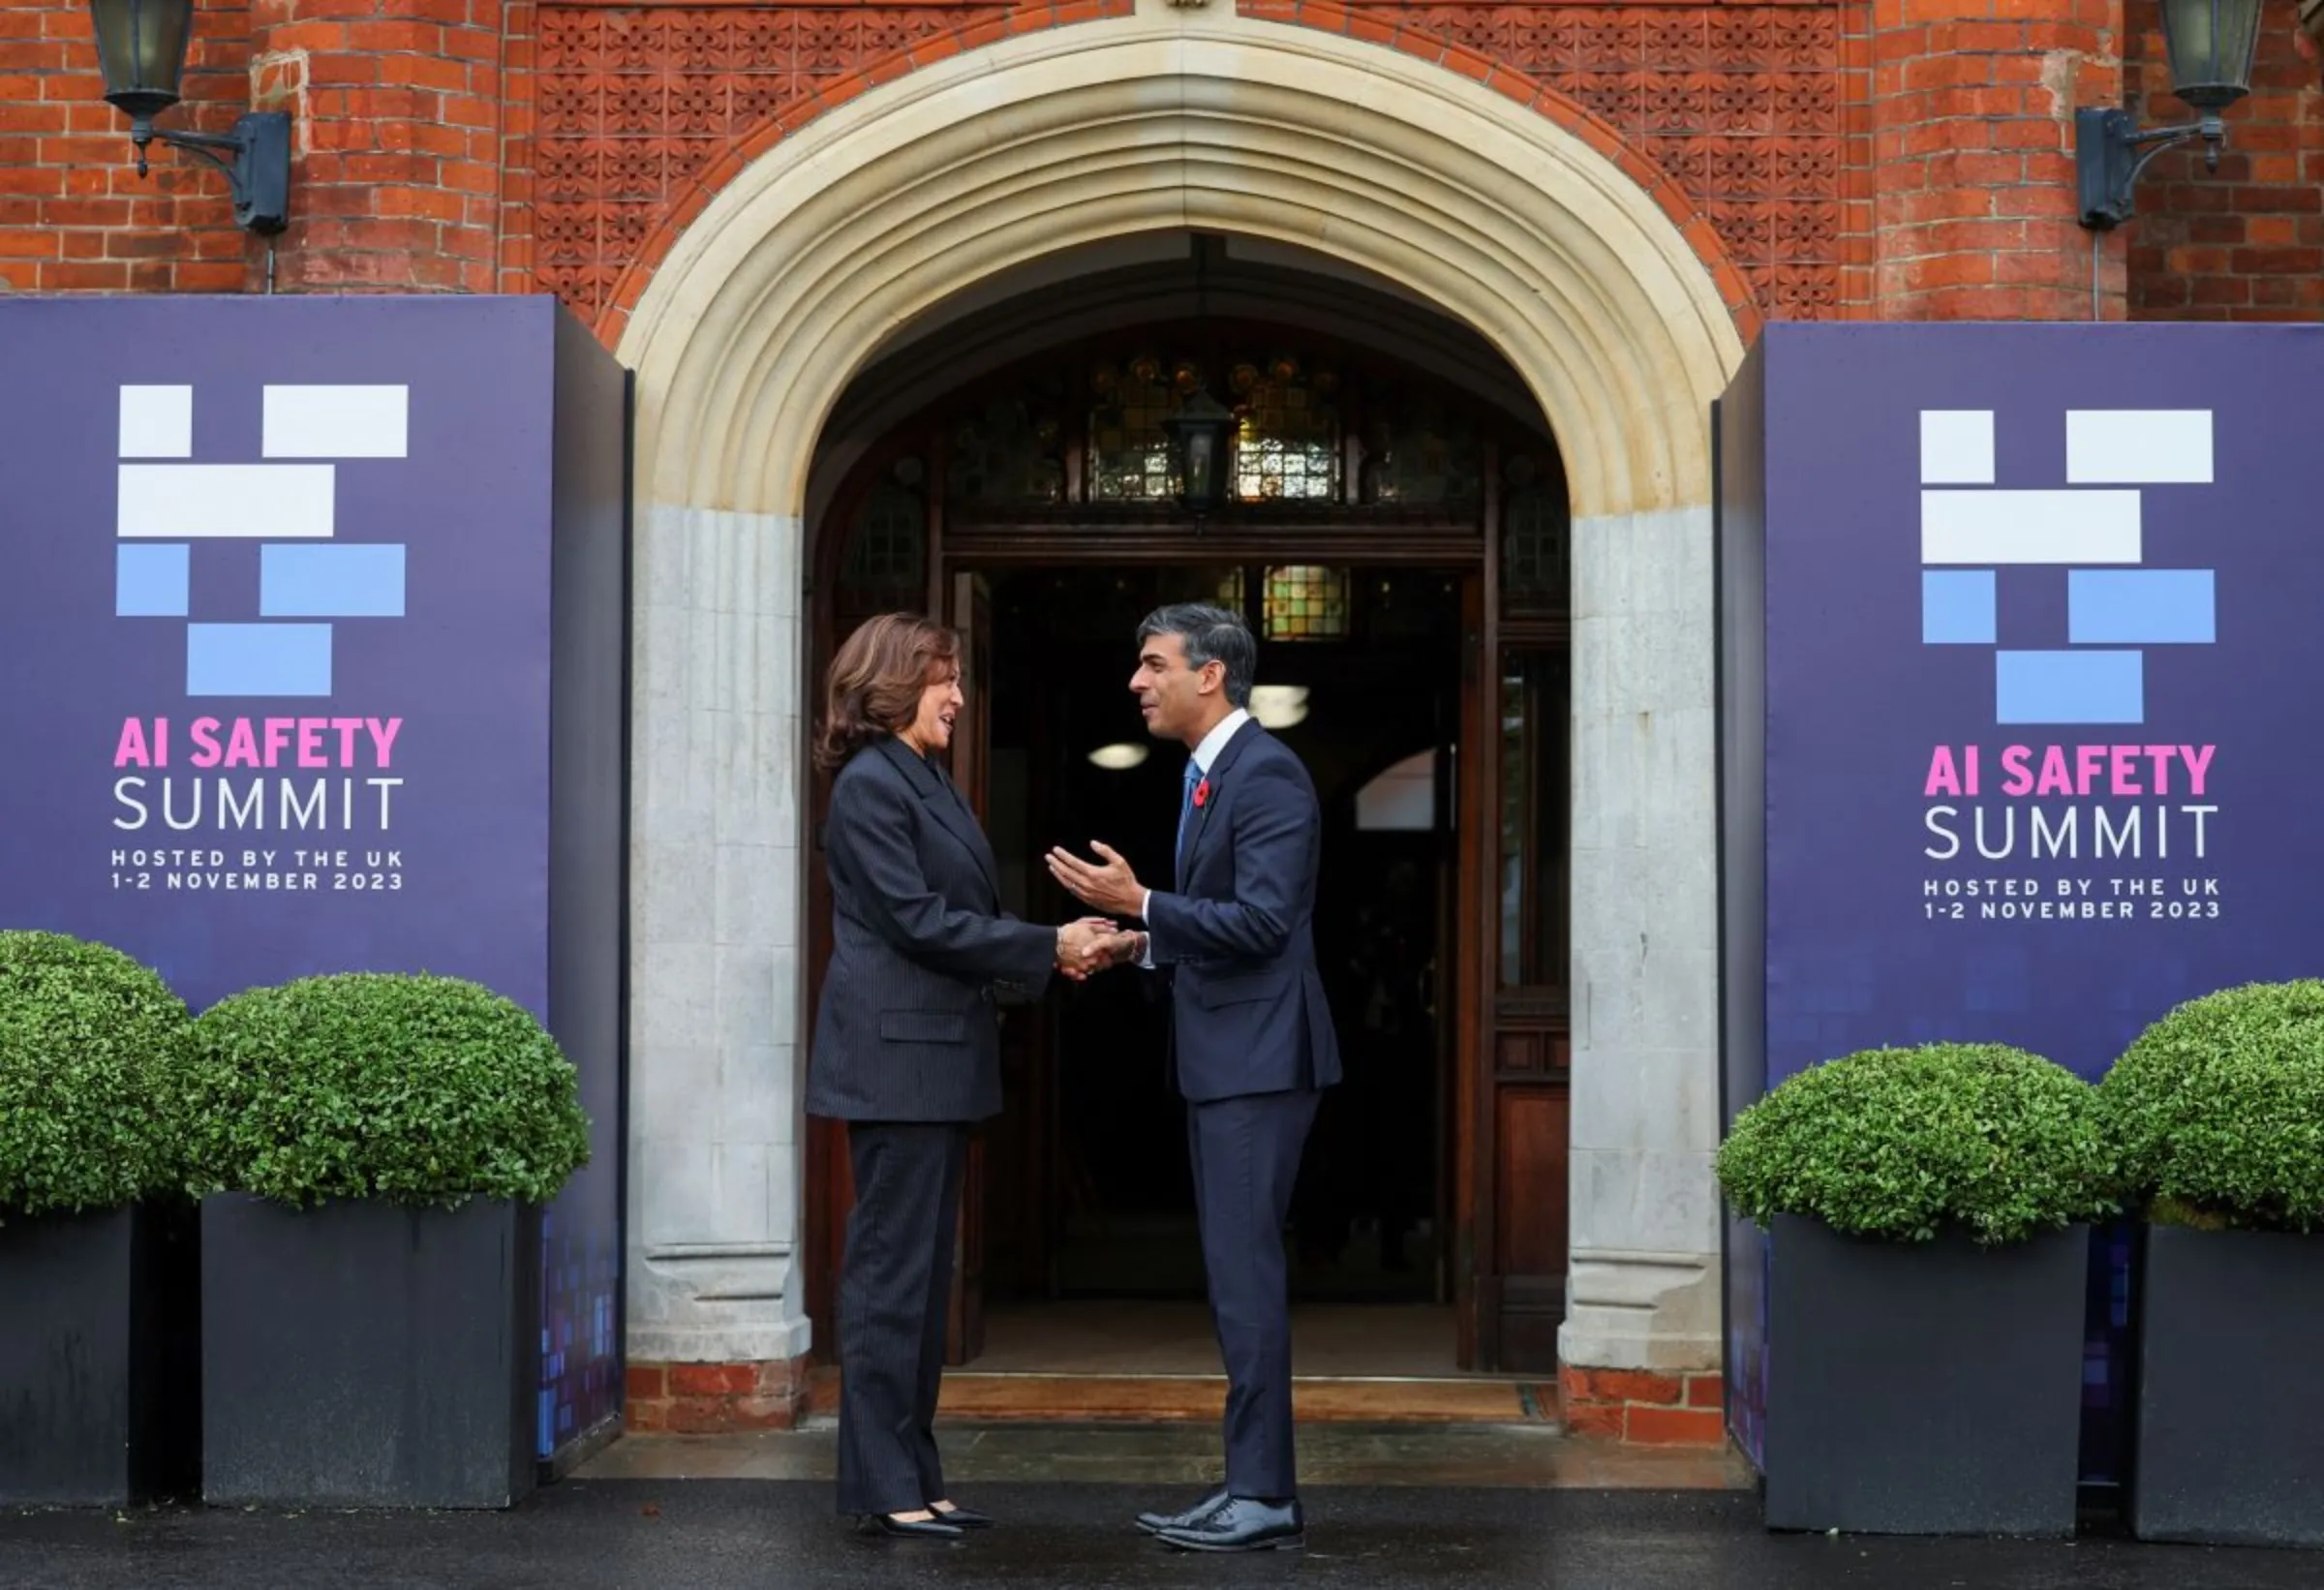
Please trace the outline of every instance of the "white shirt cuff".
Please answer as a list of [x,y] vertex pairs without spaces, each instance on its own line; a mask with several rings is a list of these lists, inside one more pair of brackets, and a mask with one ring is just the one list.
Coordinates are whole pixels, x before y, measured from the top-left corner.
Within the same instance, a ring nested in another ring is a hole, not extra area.
[[1149,889],[1143,892],[1139,916],[1147,923],[1144,942],[1144,950],[1137,964],[1143,969],[1153,969],[1155,963],[1152,952],[1152,926],[1148,912],[1153,892]]

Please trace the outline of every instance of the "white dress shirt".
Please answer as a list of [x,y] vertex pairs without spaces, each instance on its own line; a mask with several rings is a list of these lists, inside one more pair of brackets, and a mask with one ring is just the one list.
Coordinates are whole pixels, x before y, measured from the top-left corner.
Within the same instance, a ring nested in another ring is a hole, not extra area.
[[[1194,749],[1192,758],[1198,773],[1198,781],[1207,778],[1213,761],[1231,738],[1251,717],[1246,709],[1236,708],[1208,733]],[[1139,963],[1142,967],[1153,967],[1149,920],[1144,952]],[[1144,920],[1153,893],[1149,887],[1142,896],[1139,915]]]

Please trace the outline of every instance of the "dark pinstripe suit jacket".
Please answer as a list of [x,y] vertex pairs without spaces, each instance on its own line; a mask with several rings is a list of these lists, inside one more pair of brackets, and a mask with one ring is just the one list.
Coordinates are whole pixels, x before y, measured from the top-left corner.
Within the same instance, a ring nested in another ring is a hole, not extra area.
[[1002,1105],[996,999],[1001,993],[1038,994],[1054,970],[1055,930],[1010,919],[999,911],[995,861],[974,815],[941,768],[891,737],[862,748],[841,767],[832,789],[824,843],[834,906],[833,954],[823,981],[809,1069],[806,1108],[811,1116],[872,1121],[974,1121],[998,1114]]

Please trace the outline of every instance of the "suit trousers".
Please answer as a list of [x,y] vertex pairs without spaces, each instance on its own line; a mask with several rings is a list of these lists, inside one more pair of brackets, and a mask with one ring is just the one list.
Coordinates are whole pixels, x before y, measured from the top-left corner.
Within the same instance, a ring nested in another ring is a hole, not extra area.
[[1283,1233],[1304,1144],[1314,1120],[1320,1094],[1301,1089],[1188,1104],[1189,1147],[1204,1259],[1216,1332],[1229,1384],[1224,1422],[1227,1489],[1236,1496],[1283,1502],[1297,1496],[1290,1329]]
[[849,1122],[848,1139],[856,1197],[848,1224],[837,1317],[841,1377],[838,1462],[838,1508],[843,1514],[908,1513],[947,1496],[933,1429],[940,1385],[956,1230],[969,1129],[963,1122]]

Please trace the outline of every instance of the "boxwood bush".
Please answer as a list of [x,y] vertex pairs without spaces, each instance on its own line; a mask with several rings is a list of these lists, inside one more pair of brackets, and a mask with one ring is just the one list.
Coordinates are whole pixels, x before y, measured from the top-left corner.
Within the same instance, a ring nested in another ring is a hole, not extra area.
[[2125,1179],[2132,1201],[2157,1222],[2241,1229],[2309,1231],[2324,1229],[2324,981],[2306,980],[2237,987],[2181,1004],[2151,1025],[2119,1060],[2097,1089],[2103,1119],[2123,1150]]
[[1998,1045],[1937,1044],[1855,1053],[1795,1075],[1741,1114],[1720,1152],[1716,1170],[1727,1196],[1741,1212],[1764,1225],[1779,1213],[1816,1218],[1842,1232],[1888,1240],[1924,1241],[1956,1228],[1984,1245],[2021,1240],[2046,1230],[2115,1213],[2118,1161],[2099,1121],[2095,1089],[2053,1061]]
[[472,982],[428,975],[358,973],[322,976],[243,993],[221,1001],[196,1020],[190,1080],[195,1191],[243,1191],[300,1207],[330,1198],[377,1198],[404,1204],[457,1207],[471,1197],[546,1202],[588,1158],[588,1126],[579,1105],[576,1072],[535,1019],[522,1007]]
[[115,1208],[174,1187],[182,1172],[180,1088],[191,1021],[186,1007],[157,973],[115,949],[53,932],[0,931],[0,1217]]

